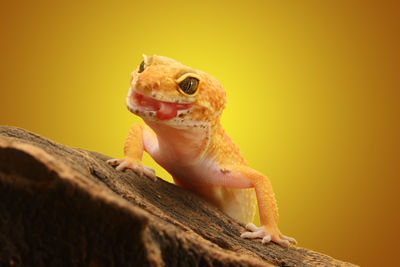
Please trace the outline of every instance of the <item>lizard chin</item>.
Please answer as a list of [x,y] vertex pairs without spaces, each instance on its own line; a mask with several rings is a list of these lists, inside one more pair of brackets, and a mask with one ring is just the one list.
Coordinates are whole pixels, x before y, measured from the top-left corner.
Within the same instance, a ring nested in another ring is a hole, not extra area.
[[146,96],[134,90],[130,90],[127,99],[127,106],[130,111],[144,119],[148,119],[149,117],[156,118],[161,121],[170,120],[182,114],[189,113],[191,108],[193,107],[193,104],[189,103],[184,104],[158,100],[154,98]]

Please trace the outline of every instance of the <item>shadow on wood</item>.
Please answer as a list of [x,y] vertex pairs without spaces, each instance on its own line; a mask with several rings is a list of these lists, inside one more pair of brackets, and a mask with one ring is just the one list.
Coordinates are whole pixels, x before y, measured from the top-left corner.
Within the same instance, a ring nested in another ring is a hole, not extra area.
[[284,248],[272,243],[263,246],[260,241],[240,239],[240,233],[245,230],[242,224],[235,221],[192,193],[159,179],[155,182],[145,177],[139,177],[131,171],[118,172],[104,162],[110,158],[98,153],[64,146],[24,130],[13,127],[0,127],[0,266],[207,266],[355,266],[306,249],[293,247]]

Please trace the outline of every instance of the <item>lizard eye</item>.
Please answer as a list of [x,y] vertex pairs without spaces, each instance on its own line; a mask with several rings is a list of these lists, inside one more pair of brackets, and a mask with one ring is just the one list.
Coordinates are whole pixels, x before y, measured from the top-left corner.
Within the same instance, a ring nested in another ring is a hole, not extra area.
[[198,79],[194,77],[189,76],[187,77],[178,83],[180,90],[183,94],[190,95],[192,95],[196,93],[198,88],[199,82],[199,80]]
[[142,61],[139,67],[139,69],[138,73],[140,73],[144,71],[145,67],[144,65],[145,65],[144,61]]

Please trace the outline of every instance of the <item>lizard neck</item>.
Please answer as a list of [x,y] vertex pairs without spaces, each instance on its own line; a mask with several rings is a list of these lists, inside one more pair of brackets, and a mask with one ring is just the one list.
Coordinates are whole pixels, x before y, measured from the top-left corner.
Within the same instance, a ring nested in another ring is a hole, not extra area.
[[153,129],[157,136],[160,152],[163,156],[161,158],[173,160],[175,163],[188,164],[194,164],[199,160],[209,151],[210,141],[218,131],[221,126],[219,120],[202,125],[202,127],[193,127],[182,129],[175,128],[162,123],[151,121],[145,121],[148,126]]

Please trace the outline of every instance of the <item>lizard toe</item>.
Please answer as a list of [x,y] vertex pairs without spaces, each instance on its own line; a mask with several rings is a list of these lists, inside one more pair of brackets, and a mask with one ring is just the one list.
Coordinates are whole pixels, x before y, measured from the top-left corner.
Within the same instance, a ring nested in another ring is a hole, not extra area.
[[245,226],[247,230],[254,232],[258,231],[262,229],[262,227],[258,227],[252,223],[249,223]]
[[286,236],[282,234],[280,234],[281,239],[287,240],[288,242],[295,245],[296,243],[297,245],[297,242],[294,238]]
[[117,171],[121,171],[126,170],[124,169],[131,167],[128,165],[131,165],[130,162],[126,161],[122,161],[116,168]]
[[141,177],[144,175],[148,177],[154,181],[157,179],[154,169],[153,169],[149,167],[145,166],[139,162],[140,163],[133,163],[127,160],[121,159],[110,159],[112,160],[107,160],[107,163],[112,166],[118,171],[123,171],[127,169],[131,169],[132,170]]
[[148,177],[152,179],[153,181],[157,180],[156,174],[154,169],[146,166],[142,166],[144,167],[143,170],[144,174]]
[[244,238],[251,239],[258,238],[262,238],[264,237],[264,233],[261,231],[256,231],[254,232],[245,232],[241,234],[241,237]]
[[272,238],[271,235],[268,234],[266,235],[262,238],[262,244],[269,243],[270,242]]
[[282,246],[289,247],[291,243],[292,244],[296,244],[297,243],[295,239],[293,238],[282,235],[279,230],[275,227],[266,227],[262,226],[258,227],[251,223],[250,223],[246,225],[246,229],[250,231],[248,231],[241,234],[242,239],[243,238],[247,238],[252,239],[257,238],[261,238],[261,241],[263,244],[271,242],[271,241],[278,244]]

